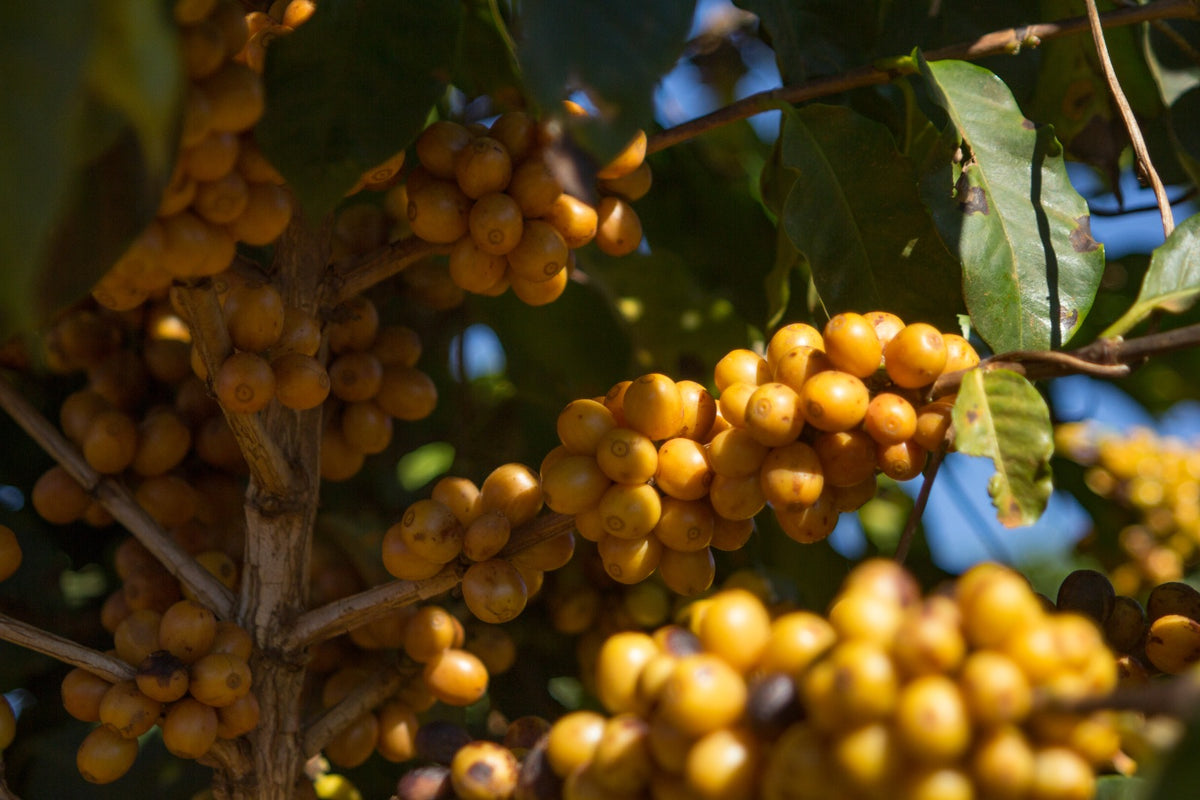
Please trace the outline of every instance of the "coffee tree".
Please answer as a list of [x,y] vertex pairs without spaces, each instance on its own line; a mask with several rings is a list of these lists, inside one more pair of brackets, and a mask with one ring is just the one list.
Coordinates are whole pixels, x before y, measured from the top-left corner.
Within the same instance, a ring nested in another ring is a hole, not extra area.
[[[1200,595],[1187,581],[1200,556],[1200,455],[1172,432],[1112,431],[1064,418],[1045,386],[1068,374],[1117,383],[1152,413],[1195,394],[1197,218],[1176,223],[1166,188],[1196,182],[1197,11],[1194,3],[743,3],[228,0],[68,3],[55,14],[20,5],[2,10],[4,93],[0,396],[7,453],[0,479],[0,691],[0,796],[114,796],[133,787],[165,796],[235,798],[1025,798],[1192,797]],[[1054,565],[983,563],[949,576],[922,537],[922,514],[945,459],[991,459],[990,503],[1005,528],[1034,524],[1057,485],[1093,512],[1093,533]],[[1109,258],[1091,231],[1092,209],[1068,179],[1068,161],[1118,193],[1126,167],[1153,189],[1165,241],[1148,256]],[[839,521],[861,518],[867,535],[852,559],[827,543]],[[783,86],[751,95],[738,88],[772,59]],[[915,501],[896,489],[920,478]]]

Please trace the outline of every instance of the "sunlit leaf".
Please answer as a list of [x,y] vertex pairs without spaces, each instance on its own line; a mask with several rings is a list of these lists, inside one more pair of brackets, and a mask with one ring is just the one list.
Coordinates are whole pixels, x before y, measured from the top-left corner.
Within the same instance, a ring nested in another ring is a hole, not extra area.
[[1024,117],[1004,83],[987,69],[963,61],[920,62],[930,93],[945,108],[970,153],[956,186],[957,215],[938,219],[944,240],[962,258],[964,297],[977,331],[996,351],[1061,347],[1071,338],[1090,309],[1104,268],[1103,248],[1090,235],[1090,217],[1086,204],[1069,183],[1059,144],[1049,128],[1038,128]]
[[953,410],[956,449],[964,454],[991,458],[996,470],[989,482],[988,491],[997,510],[997,519],[1007,527],[1029,525],[1037,520],[1046,507],[1052,488],[1049,460],[1053,452],[1053,436],[1048,409],[1043,398],[1028,380],[1014,372],[1006,370],[972,370],[964,376]]
[[396,465],[397,482],[407,491],[413,491],[429,483],[434,479],[446,473],[454,462],[455,448],[449,442],[433,442],[413,449],[400,458]]
[[1145,275],[1137,298],[1124,315],[1105,331],[1106,336],[1123,335],[1157,309],[1180,313],[1190,308],[1200,293],[1200,260],[1196,257],[1200,249],[1200,216],[1191,216],[1178,225],[1167,240],[1153,252],[1148,270]]
[[423,128],[432,104],[444,93],[454,63],[454,48],[436,43],[452,43],[458,38],[463,4],[454,0],[429,0],[419,3],[398,3],[391,0],[330,0],[321,3],[312,18],[292,34],[274,40],[269,48],[264,75],[267,102],[264,116],[255,132],[264,151],[293,187],[305,212],[316,219],[332,208],[363,172],[409,145]]
[[781,224],[793,244],[808,261],[820,299],[830,313],[846,310],[889,310],[905,318],[950,326],[961,307],[959,266],[947,251],[919,197],[917,176],[911,163],[898,152],[887,128],[843,107],[813,105],[784,115],[780,167],[796,172],[784,205]]

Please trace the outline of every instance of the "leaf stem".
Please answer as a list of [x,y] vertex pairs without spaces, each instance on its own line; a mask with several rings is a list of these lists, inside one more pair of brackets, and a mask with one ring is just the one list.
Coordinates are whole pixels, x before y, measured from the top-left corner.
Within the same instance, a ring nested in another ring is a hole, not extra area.
[[132,679],[135,674],[135,669],[125,662],[4,614],[0,614],[0,638],[68,664],[81,668],[112,683]]
[[[1032,381],[1076,374],[1084,374],[1102,378],[1126,377],[1133,368],[1148,357],[1200,346],[1200,322],[1163,332],[1148,334],[1131,339],[1101,338],[1085,346],[1072,351],[1014,351],[993,356],[983,360],[975,369],[1006,369],[1019,373]],[[966,370],[940,376],[929,391],[932,398],[956,393]]]
[[450,252],[450,245],[430,243],[411,235],[359,258],[332,266],[325,277],[321,293],[321,305],[331,307],[339,304],[400,272],[409,266],[431,255],[444,255]]
[[1104,36],[1103,27],[1095,0],[1086,0],[1087,18],[1104,77],[1122,118],[1137,158],[1138,169],[1151,185],[1157,201],[1165,238],[1170,236],[1175,226],[1171,205],[1162,181],[1153,165],[1139,126],[1113,67]]
[[[287,497],[290,492],[299,488],[297,476],[276,442],[270,436],[260,414],[233,413],[222,408],[225,417],[235,436],[257,485],[274,497]],[[211,393],[215,377],[223,362],[233,350],[216,292],[209,279],[196,285],[173,287],[172,292],[184,310],[193,336],[193,344],[198,350],[208,375],[206,381]]]
[[[784,86],[751,95],[708,114],[654,134],[648,140],[647,153],[653,153],[691,139],[713,129],[777,108],[782,104],[795,104],[859,88],[886,83],[901,75],[913,73],[916,68],[896,61],[887,70],[874,65],[858,67],[837,75],[820,77],[789,86]],[[1042,41],[1068,36],[1089,29],[1087,17],[1075,17],[1058,21],[995,31],[972,40],[925,52],[926,61],[950,59],[971,60],[993,55],[1016,54],[1022,49],[1035,47]],[[1156,0],[1145,5],[1114,10],[1099,16],[1103,27],[1117,27],[1165,18],[1195,18],[1198,14],[1194,0]]]
[[916,529],[924,513],[934,482],[945,457],[946,450],[944,446],[932,453],[924,471],[923,482],[898,543],[893,559],[898,563],[903,564],[906,559],[915,535]]
[[305,757],[313,757],[334,738],[364,714],[372,710],[397,693],[405,684],[410,682],[419,674],[419,670],[406,666],[388,664],[375,669],[367,679],[352,692],[310,724],[304,732],[302,749]]
[[[301,615],[291,627],[290,633],[283,643],[285,649],[303,648],[365,624],[384,615],[394,609],[413,604],[448,591],[461,582],[465,567],[459,563],[453,562],[437,575],[424,581],[392,581],[335,601]],[[510,543],[495,557],[503,558],[570,531],[574,526],[574,517],[569,515],[550,514],[539,517],[514,531]]]

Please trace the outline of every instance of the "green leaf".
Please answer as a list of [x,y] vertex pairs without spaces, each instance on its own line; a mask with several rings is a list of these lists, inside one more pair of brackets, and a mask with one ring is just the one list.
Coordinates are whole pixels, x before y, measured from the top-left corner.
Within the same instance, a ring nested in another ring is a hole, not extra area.
[[843,310],[889,310],[907,319],[928,321],[944,328],[952,324],[962,305],[958,265],[944,246],[919,196],[917,176],[910,161],[897,151],[888,129],[846,108],[814,104],[801,110],[784,112],[780,167],[796,171],[782,211],[782,228],[807,260],[821,301],[831,313]]
[[968,455],[991,457],[996,469],[988,488],[1000,522],[1007,527],[1029,525],[1036,521],[1045,508],[1052,490],[1052,483],[1049,460],[1053,452],[1053,436],[1048,409],[1044,400],[1033,385],[1021,375],[1007,370],[972,370],[964,376],[953,410],[955,445],[958,451]]
[[35,4],[10,3],[0,6],[0,69],[5,85],[0,101],[0,207],[0,336],[43,323],[51,313],[80,298],[110,266],[153,215],[169,172],[182,87],[176,33],[163,4],[113,0],[97,3],[67,0],[50,15]]
[[639,128],[648,128],[653,120],[653,91],[660,78],[675,65],[686,41],[695,4],[694,0],[610,0],[600,3],[589,0],[525,0],[520,4],[518,57],[528,85],[537,103],[545,110],[556,112],[570,89],[584,89],[599,110],[599,124],[581,125],[579,140],[602,163],[626,145]]
[[[729,126],[706,136],[704,142],[670,148],[651,157],[655,188],[636,204],[652,254],[668,253],[679,258],[694,282],[705,290],[732,303],[739,318],[762,330],[768,317],[765,282],[774,262],[777,231],[763,212],[763,206],[751,190],[758,171],[748,173],[740,171],[740,163],[750,159],[743,155],[733,163],[718,161],[719,166],[708,169],[696,169],[697,162],[712,164],[715,159],[762,146],[747,127]],[[599,257],[600,270],[619,265],[624,260]],[[705,231],[721,231],[719,236],[698,235]],[[755,140],[751,143],[737,134],[739,130]]]
[[947,244],[962,258],[965,300],[976,329],[995,351],[1056,348],[1068,342],[1090,310],[1104,267],[1103,249],[1090,235],[1090,218],[1086,204],[1069,183],[1060,148],[1049,128],[1036,128],[1021,112],[1006,85],[988,70],[970,63],[950,60],[922,63],[921,68],[933,97],[947,112],[971,152],[957,184],[957,217],[937,219]]
[[[1145,779],[1138,777],[1128,777],[1117,775],[1104,775],[1098,777],[1096,789],[1095,800],[1140,800],[1147,796],[1148,783]],[[1200,786],[1195,788],[1200,791]],[[1194,792],[1187,795],[1192,796]]]
[[1196,257],[1200,249],[1200,216],[1193,215],[1180,223],[1165,242],[1154,250],[1137,298],[1127,311],[1104,332],[1101,336],[1122,336],[1158,308],[1173,313],[1181,313],[1192,307],[1200,293],[1200,260]]
[[494,0],[469,0],[466,5],[460,37],[458,61],[455,68],[455,85],[471,94],[497,93],[521,86],[514,45]]
[[111,145],[92,161],[78,170],[50,235],[38,269],[31,277],[29,300],[39,320],[45,320],[54,312],[80,299],[126,250],[134,237],[153,219],[161,199],[165,176],[151,172],[144,159],[139,137],[130,126],[119,130]]
[[624,318],[634,351],[642,362],[679,379],[688,378],[707,384],[712,376],[711,366],[730,349],[730,343],[745,340],[747,322],[738,315],[726,293],[701,285],[691,262],[660,247],[649,255],[633,254],[592,267],[589,259],[582,262],[590,278],[603,288]]
[[[807,0],[802,3],[791,0],[737,0],[736,4],[758,16],[766,38],[773,49],[784,84],[798,83],[817,75],[835,74],[871,60],[877,46],[875,34],[883,19],[879,0]],[[849,19],[855,20],[855,24],[846,24]]]
[[267,108],[255,132],[263,150],[292,185],[306,214],[317,219],[333,208],[363,172],[409,145],[424,127],[431,106],[444,93],[454,64],[454,49],[446,45],[458,39],[463,5],[456,0],[430,0],[418,3],[399,3],[392,0],[329,0],[321,3],[312,18],[293,33],[271,43],[264,72]]
[[94,49],[88,71],[88,83],[93,96],[107,107],[117,110],[128,120],[138,139],[150,173],[164,175],[168,173],[178,137],[178,124],[184,77],[176,27],[166,14],[164,3],[141,0],[102,0]]
[[397,461],[396,468],[397,480],[406,491],[413,491],[424,486],[437,477],[446,473],[453,464],[456,452],[452,444],[438,441],[421,446],[408,452]]
[[[1149,800],[1178,800],[1200,796],[1200,761],[1196,757],[1196,753],[1200,751],[1200,720],[1193,719],[1188,722],[1187,730],[1163,763],[1162,768],[1154,780],[1153,791],[1148,794]],[[1189,672],[1179,676],[1176,680],[1196,681],[1195,673]]]
[[[1050,123],[1071,157],[1102,169],[1115,182],[1120,168],[1117,160],[1128,146],[1128,137],[1106,84],[1094,43],[1089,32],[1084,32],[1047,41],[1039,46],[1040,60],[1036,85],[1030,104],[1030,116],[1040,124]],[[1158,116],[1162,110],[1162,102],[1139,40],[1142,34],[1136,27],[1111,27],[1105,31],[1106,46],[1122,89],[1139,119],[1146,120]],[[1080,13],[1076,0],[1042,0],[1042,19],[1062,19]],[[1101,0],[1098,5],[1101,12],[1112,10],[1115,4]]]

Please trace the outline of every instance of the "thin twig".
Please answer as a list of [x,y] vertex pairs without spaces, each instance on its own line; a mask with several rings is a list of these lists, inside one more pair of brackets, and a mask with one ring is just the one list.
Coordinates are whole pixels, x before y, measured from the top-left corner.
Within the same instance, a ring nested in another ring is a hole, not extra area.
[[[653,153],[688,140],[715,128],[778,108],[782,104],[799,103],[859,88],[886,83],[901,75],[914,73],[918,67],[911,60],[897,59],[880,66],[870,65],[856,68],[835,76],[823,77],[754,94],[703,116],[657,133],[648,138],[647,153]],[[986,56],[1017,53],[1023,48],[1035,47],[1042,41],[1068,36],[1088,29],[1089,23],[1084,16],[1064,20],[996,31],[973,40],[926,52],[924,56],[929,61],[949,59],[978,59]],[[1193,0],[1157,0],[1143,6],[1114,10],[1100,16],[1104,27],[1124,26],[1156,19],[1196,17],[1197,11]]]
[[[303,648],[365,624],[384,615],[393,609],[413,604],[436,596],[450,590],[461,581],[465,566],[453,562],[435,577],[421,581],[392,581],[329,603],[300,616],[291,627],[289,634],[283,645],[284,649],[296,649]],[[509,557],[523,550],[572,530],[574,526],[574,516],[559,514],[549,514],[537,518],[513,532],[511,541],[496,557],[501,558]]]
[[897,546],[893,559],[898,563],[903,564],[909,552],[918,525],[923,515],[935,480],[945,456],[945,447],[941,447],[932,453],[926,466],[924,472],[923,482]]
[[229,619],[233,612],[233,597],[229,590],[164,532],[155,520],[140,506],[126,487],[118,481],[101,476],[87,462],[79,451],[65,438],[61,432],[33,407],[12,384],[0,377],[0,405],[46,453],[53,458],[120,523],[177,579],[193,593],[220,618]]
[[1148,714],[1159,714],[1186,720],[1194,718],[1200,713],[1200,682],[1194,674],[1186,673],[1155,680],[1143,685],[1119,687],[1106,696],[1066,701],[1050,697],[1039,697],[1034,700],[1040,708],[1084,713],[1103,709],[1139,711]]
[[321,305],[336,306],[400,272],[409,266],[429,256],[449,254],[450,246],[425,242],[414,235],[412,235],[344,264],[337,264],[330,268],[322,288]]
[[[283,499],[298,486],[298,478],[276,442],[271,438],[259,414],[234,413],[223,409],[225,417],[247,462],[250,472],[259,488],[271,496]],[[221,365],[232,349],[217,295],[210,280],[194,286],[177,286],[172,291],[186,313],[194,344],[198,349],[208,375],[207,383],[210,389]]]
[[302,615],[291,628],[284,643],[285,649],[298,649],[349,631],[380,617],[389,611],[417,603],[448,591],[460,582],[463,568],[454,561],[434,577],[420,581],[392,581],[329,603]]
[[400,667],[390,664],[375,671],[350,694],[311,723],[305,731],[303,737],[303,753],[307,758],[316,755],[334,738],[362,716],[375,708],[394,695],[417,675],[417,670],[411,667]]
[[[1163,332],[1148,334],[1130,339],[1103,338],[1073,351],[1016,351],[996,355],[983,360],[977,368],[986,369],[1006,369],[1017,372],[1031,380],[1039,380],[1075,374],[1084,374],[1105,378],[1124,377],[1130,373],[1132,367],[1139,364],[1149,357],[1200,346],[1200,322]],[[940,397],[957,392],[963,376],[969,369],[940,376],[930,390],[931,397]]]
[[134,668],[120,660],[6,615],[0,613],[0,638],[13,643],[83,669],[113,683],[132,679],[135,674]]
[[1172,208],[1164,186],[1152,162],[1139,126],[1115,72],[1106,43],[1102,24],[1095,0],[1086,0],[1088,22],[1106,82],[1119,111],[1137,158],[1138,169],[1150,184],[1154,192],[1162,220],[1164,237],[1169,237],[1175,227]]

